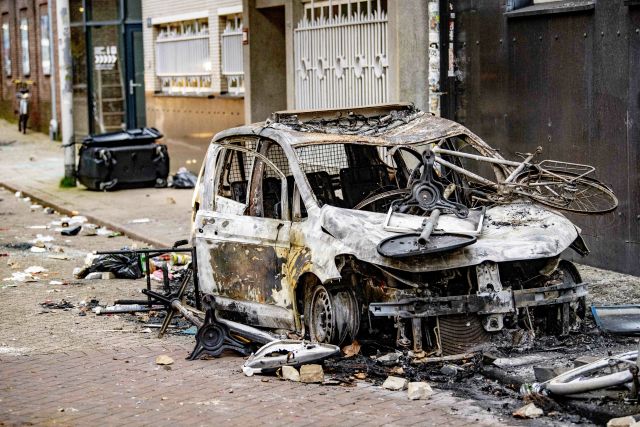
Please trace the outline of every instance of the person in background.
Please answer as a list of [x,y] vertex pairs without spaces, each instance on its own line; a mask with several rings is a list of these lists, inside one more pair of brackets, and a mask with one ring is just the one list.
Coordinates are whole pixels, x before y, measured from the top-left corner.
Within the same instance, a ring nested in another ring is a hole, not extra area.
[[17,96],[19,104],[18,108],[19,116],[18,127],[19,125],[19,131],[23,132],[23,134],[26,134],[27,123],[28,119],[28,107],[30,95],[28,89],[22,87],[16,96]]

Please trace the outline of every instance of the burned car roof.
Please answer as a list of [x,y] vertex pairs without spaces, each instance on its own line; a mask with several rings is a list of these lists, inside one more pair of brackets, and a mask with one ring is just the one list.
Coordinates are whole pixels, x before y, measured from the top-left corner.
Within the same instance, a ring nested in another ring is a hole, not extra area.
[[411,104],[393,104],[382,106],[376,106],[354,109],[307,111],[288,111],[273,113],[270,119],[265,121],[229,129],[219,133],[214,138],[215,143],[227,137],[246,135],[259,135],[276,139],[294,147],[312,144],[343,143],[361,143],[375,145],[405,145],[419,143],[437,142],[444,138],[463,135],[477,145],[493,152],[494,150],[468,129],[458,123],[417,110]]

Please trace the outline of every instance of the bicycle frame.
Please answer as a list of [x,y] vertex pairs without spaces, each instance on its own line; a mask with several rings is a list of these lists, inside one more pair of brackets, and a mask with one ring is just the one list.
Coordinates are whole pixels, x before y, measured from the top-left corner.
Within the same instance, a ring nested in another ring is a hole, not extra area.
[[[549,160],[544,160],[539,163],[531,163],[531,160],[543,150],[539,147],[535,152],[530,154],[521,162],[512,161],[500,158],[496,158],[434,147],[432,150],[436,155],[435,161],[442,166],[447,167],[471,179],[491,187],[497,190],[508,186],[517,187],[522,185],[512,181],[527,167],[531,167],[535,168],[539,171],[541,176],[548,175],[565,182],[570,183],[593,172],[595,168],[587,165]],[[457,157],[470,159],[486,163],[504,166],[509,175],[503,182],[495,182],[469,171],[442,158],[438,154],[443,154]],[[575,174],[575,177],[569,179],[564,176],[554,173],[553,169],[560,169],[562,165],[570,173]],[[555,183],[540,181],[540,182],[528,183],[527,186],[545,186]],[[545,168],[546,164],[551,164]]]

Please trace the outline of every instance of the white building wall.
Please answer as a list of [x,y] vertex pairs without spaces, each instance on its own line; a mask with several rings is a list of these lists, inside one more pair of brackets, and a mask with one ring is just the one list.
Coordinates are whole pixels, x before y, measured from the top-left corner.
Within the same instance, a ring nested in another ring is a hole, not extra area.
[[193,0],[187,1],[165,0],[142,0],[145,77],[145,92],[154,92],[161,89],[159,81],[155,75],[155,47],[156,27],[148,24],[154,20],[176,17],[180,20],[179,16],[191,13],[206,12],[209,20],[210,54],[212,66],[212,87],[214,92],[218,93],[226,89],[226,81],[223,81],[221,74],[221,62],[220,35],[224,29],[221,25],[222,20],[218,13],[218,9],[241,7],[242,0]]

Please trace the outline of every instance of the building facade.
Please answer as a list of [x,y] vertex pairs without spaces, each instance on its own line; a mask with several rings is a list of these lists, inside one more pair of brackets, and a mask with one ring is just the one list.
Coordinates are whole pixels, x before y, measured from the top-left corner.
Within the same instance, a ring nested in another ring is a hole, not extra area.
[[143,53],[142,34],[142,12],[140,0],[69,0],[70,32],[72,64],[74,137],[78,142],[88,135],[144,126],[146,122],[145,114]]
[[180,7],[176,9],[176,3],[168,0],[143,0],[145,92],[147,124],[161,130],[169,140],[192,147],[194,160],[200,161],[213,134],[221,130],[244,123],[244,71],[242,51],[243,35],[242,5],[240,0],[200,0],[180,3]]
[[438,99],[430,100],[429,83],[439,77],[439,69],[431,73],[429,49],[430,38],[437,37],[433,42],[437,47],[439,38],[437,16],[437,1],[411,0],[242,0],[247,37],[244,54],[245,74],[245,113],[248,122],[265,120],[272,111],[288,109],[309,109],[351,107],[399,101],[414,102],[419,108],[439,110]]
[[50,16],[46,0],[0,0],[0,117],[10,121],[18,121],[19,104],[17,96],[23,88],[29,91],[29,114],[28,127],[48,134],[52,114],[55,114],[57,105],[52,107],[52,80],[57,79],[57,71],[54,67],[57,50],[55,46],[56,35],[55,18],[55,1]]

